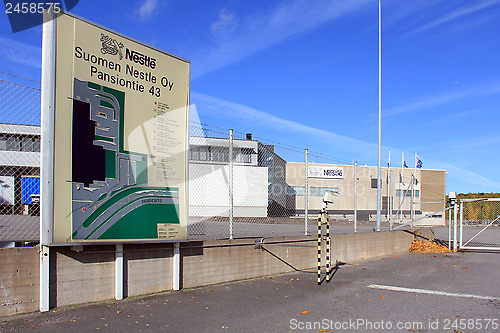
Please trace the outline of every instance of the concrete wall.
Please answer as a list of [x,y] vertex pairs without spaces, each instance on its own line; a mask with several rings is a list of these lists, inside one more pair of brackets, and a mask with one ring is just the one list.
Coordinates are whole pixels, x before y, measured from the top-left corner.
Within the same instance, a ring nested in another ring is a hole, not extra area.
[[128,245],[124,246],[125,274],[125,287],[124,296],[135,296],[145,294],[158,292],[172,289],[173,244],[152,244],[146,247],[143,245]]
[[[252,240],[234,240],[232,241],[212,241],[204,242],[204,247],[181,248],[183,271],[182,283],[183,288],[187,288],[255,277],[288,271],[292,269],[266,252],[256,248]],[[308,268],[314,266],[316,247],[313,238],[307,238],[308,242],[303,242],[280,244],[268,244],[264,243],[264,247],[282,259],[298,269]],[[267,240],[271,242],[298,240],[305,239],[301,237],[289,237],[287,238],[275,238]]]
[[[316,237],[265,238],[263,247],[271,253],[256,248],[253,239],[238,240],[195,242],[183,243],[181,247],[181,288],[188,288],[291,271],[295,269],[305,269],[315,267],[317,251]],[[50,284],[51,290],[50,307],[63,306],[110,299],[114,299],[114,246],[86,246],[82,249],[59,247],[51,248],[50,262],[51,268]],[[39,274],[39,256],[36,248],[0,249],[0,283],[1,289],[0,316],[31,312],[38,310]],[[124,277],[125,288],[124,293],[125,297],[164,291],[172,289],[173,245],[166,244],[156,244],[124,245],[125,276]],[[401,231],[373,233],[332,235],[332,261],[349,262],[408,251],[413,239],[412,235]]]
[[[266,275],[292,271],[293,269],[275,257],[264,251],[255,249],[255,244],[247,245],[249,240],[234,240],[232,241],[210,241],[204,243],[205,248],[197,247],[185,248],[181,249],[183,268],[183,287],[188,288]],[[391,232],[348,234],[332,235],[332,263],[336,260],[347,262],[371,258],[408,251],[413,240],[413,235],[401,231]],[[273,254],[297,269],[304,269],[315,267],[317,258],[317,239],[312,236],[306,237],[294,237],[266,239],[263,246]]]
[[14,315],[15,314],[32,312],[38,310],[39,288],[39,257],[37,248],[8,248],[4,249],[0,249],[0,316]]
[[72,251],[69,247],[58,247],[50,249],[50,286],[51,290],[50,307],[62,306],[110,299],[114,297],[114,246],[87,246],[83,251],[79,252]]
[[385,255],[400,253],[408,251],[413,240],[413,235],[402,231],[389,232],[346,234],[334,235],[332,238],[332,260],[338,260],[344,262],[349,262],[377,257]]

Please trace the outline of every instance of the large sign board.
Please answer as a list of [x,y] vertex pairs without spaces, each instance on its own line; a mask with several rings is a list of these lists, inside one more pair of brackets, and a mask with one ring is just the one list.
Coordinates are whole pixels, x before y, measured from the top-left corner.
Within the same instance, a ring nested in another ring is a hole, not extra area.
[[[175,240],[186,239],[187,211],[187,158],[188,144],[190,63],[184,60],[69,14],[58,14],[50,30],[50,24],[44,24],[44,34],[49,33],[54,39],[53,53],[55,74],[53,102],[54,106],[53,187],[53,221],[42,218],[51,234],[48,244],[70,244],[92,242],[111,242]],[[44,47],[44,58],[51,51]]]
[[313,178],[337,179],[342,179],[343,177],[343,167],[323,166],[314,166],[310,165],[308,169],[308,177]]

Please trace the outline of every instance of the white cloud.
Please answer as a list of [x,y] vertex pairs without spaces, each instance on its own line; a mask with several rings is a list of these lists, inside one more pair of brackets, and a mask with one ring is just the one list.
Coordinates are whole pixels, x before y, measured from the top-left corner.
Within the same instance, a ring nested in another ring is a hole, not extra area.
[[472,116],[483,113],[489,110],[487,109],[489,108],[477,108],[479,109],[475,109],[458,112],[453,113],[449,114],[439,117],[435,117],[431,119],[430,119],[426,122],[421,123],[423,124],[427,124],[427,125],[439,123],[446,123],[446,121],[454,120]]
[[500,83],[496,82],[491,82],[489,83],[485,83],[467,88],[462,90],[458,90],[450,92],[427,96],[421,96],[413,98],[414,102],[410,102],[404,105],[395,107],[385,108],[381,111],[384,118],[419,111],[426,109],[453,102],[481,96],[496,94],[500,93]]
[[[487,165],[491,160],[491,156],[492,152],[496,151],[500,140],[500,134],[496,133],[480,133],[481,135],[476,135],[476,132],[472,131],[462,136],[453,137],[433,143],[433,145],[426,150],[429,151],[434,151],[435,155],[443,152],[450,158],[458,158],[465,157],[464,163],[479,164]],[[500,168],[497,164],[488,166],[488,169],[496,168]]]
[[[483,176],[476,173],[456,166],[451,164],[437,162],[433,162],[433,165],[436,165],[440,168],[448,171],[448,176],[463,183],[482,187],[488,189],[492,191],[498,191],[498,188],[500,188],[500,182],[489,179]],[[450,189],[450,191],[455,191],[464,192],[463,190],[457,189]],[[470,188],[470,186],[460,185],[461,188]]]
[[371,158],[375,158],[377,149],[377,145],[341,135],[333,132],[315,128],[282,118],[273,115],[247,106],[198,93],[192,92],[191,97],[192,101],[197,105],[197,109],[200,115],[207,114],[214,115],[226,118],[231,118],[251,124],[255,126],[266,127],[270,129],[274,132],[280,131],[289,133],[291,132],[317,140],[328,142],[329,148],[333,151],[344,151],[348,149],[350,154],[356,154]]
[[[331,20],[354,12],[362,8],[372,1],[366,0],[311,1],[298,0],[291,2],[285,2],[267,13],[259,15],[250,15],[238,19],[227,12],[223,16],[219,16],[211,26],[217,28],[222,27],[226,24],[233,24],[231,33],[224,34],[223,38],[217,38],[212,48],[204,48],[203,53],[193,59],[193,78],[198,77],[221,68],[238,62],[260,51],[317,27]],[[239,26],[234,26],[236,19]]]
[[5,58],[13,62],[37,68],[41,68],[41,47],[34,46],[29,44],[2,37],[0,37],[0,57]]
[[463,18],[463,17],[477,12],[492,6],[499,4],[499,0],[492,0],[490,1],[484,1],[478,4],[471,6],[466,7],[462,7],[451,12],[413,30],[406,35],[407,36],[425,31],[447,23],[451,21]]
[[160,1],[158,0],[144,0],[140,6],[136,13],[140,21],[145,21],[156,15],[157,12],[160,6]]
[[220,31],[232,30],[233,29],[238,25],[238,21],[240,21],[236,18],[235,14],[225,9],[223,9],[219,12],[219,16],[216,21],[212,23],[211,28],[212,32],[217,33]]

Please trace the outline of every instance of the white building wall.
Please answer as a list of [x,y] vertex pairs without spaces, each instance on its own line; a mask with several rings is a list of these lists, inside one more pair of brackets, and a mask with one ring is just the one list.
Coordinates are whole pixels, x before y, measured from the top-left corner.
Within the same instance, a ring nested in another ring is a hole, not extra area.
[[0,151],[0,167],[40,167],[40,153],[38,152],[9,151],[8,151]]
[[[189,212],[190,216],[228,216],[229,202],[229,165],[215,164],[208,164],[190,163],[189,172]],[[268,170],[264,167],[245,166],[241,165],[235,165],[233,171],[233,203],[234,207],[233,214],[236,217],[263,217],[267,216],[268,195]]]

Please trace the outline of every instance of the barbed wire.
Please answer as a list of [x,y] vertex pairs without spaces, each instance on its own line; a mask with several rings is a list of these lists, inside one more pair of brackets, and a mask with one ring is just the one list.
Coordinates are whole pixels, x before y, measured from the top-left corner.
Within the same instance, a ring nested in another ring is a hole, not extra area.
[[[298,153],[304,154],[305,148],[287,144],[280,142],[257,136],[251,136],[256,139],[262,143],[272,143],[276,147],[290,151]],[[352,161],[325,154],[319,152],[308,150],[309,156],[315,157],[335,162],[343,164],[354,164],[354,162]],[[227,129],[211,125],[210,124],[193,122],[198,125],[205,126],[201,128],[208,127],[214,128],[225,131],[230,131]],[[233,133],[241,134],[242,136],[237,137],[244,139],[247,133],[241,132],[233,129]],[[227,132],[220,134],[227,134]]]
[[319,158],[336,162],[343,164],[347,164],[352,165],[354,164],[354,162],[349,160],[345,160],[337,158],[327,155],[313,151],[309,151],[309,156],[311,156]]
[[21,87],[34,90],[41,91],[41,88],[30,87],[28,86],[23,85],[16,83],[12,83],[14,82],[7,81],[0,79],[0,82],[8,84],[10,84]]
[[[204,134],[206,130],[207,131],[212,133],[216,133],[221,135],[221,138],[228,138],[228,133],[221,132],[212,130],[210,129],[205,129],[207,128],[191,125],[190,124],[190,128],[195,128],[200,130],[203,131]],[[215,126],[214,128],[216,128]]]
[[5,72],[0,72],[0,74],[2,74],[14,77],[23,79],[28,80],[34,82],[41,83],[41,81],[36,80],[20,76],[12,74]]

